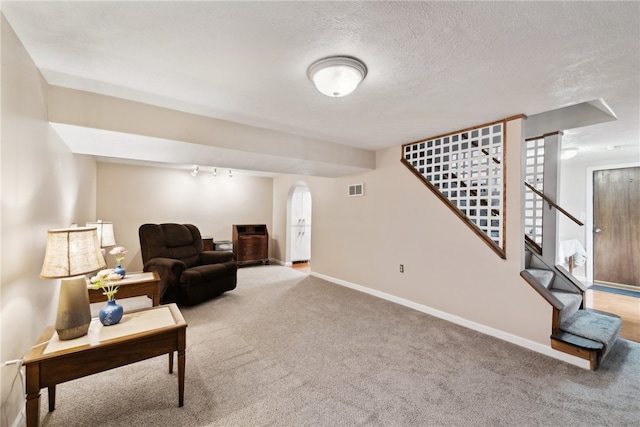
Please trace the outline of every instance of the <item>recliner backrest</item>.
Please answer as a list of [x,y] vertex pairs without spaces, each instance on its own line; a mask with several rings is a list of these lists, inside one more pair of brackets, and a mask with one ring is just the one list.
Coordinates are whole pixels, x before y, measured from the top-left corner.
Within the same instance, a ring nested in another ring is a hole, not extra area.
[[203,249],[203,242],[198,228],[191,224],[184,224],[166,223],[164,224],[145,224],[139,227],[139,234],[143,263],[153,258],[161,257],[165,258],[178,259],[185,263],[188,268],[200,264],[200,255]]

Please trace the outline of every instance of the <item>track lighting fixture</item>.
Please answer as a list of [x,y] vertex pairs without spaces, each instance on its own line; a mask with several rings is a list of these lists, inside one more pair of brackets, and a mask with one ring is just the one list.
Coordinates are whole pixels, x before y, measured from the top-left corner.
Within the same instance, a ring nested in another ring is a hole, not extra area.
[[[193,166],[190,172],[190,176],[197,177],[199,172],[200,172],[200,167],[197,165],[193,165]],[[211,167],[209,176],[212,178],[217,178],[217,168],[215,167]],[[230,168],[228,171],[228,177],[231,178],[233,177],[233,172]],[[205,173],[207,173],[206,170],[210,169],[209,168],[208,166],[203,167],[205,168]]]

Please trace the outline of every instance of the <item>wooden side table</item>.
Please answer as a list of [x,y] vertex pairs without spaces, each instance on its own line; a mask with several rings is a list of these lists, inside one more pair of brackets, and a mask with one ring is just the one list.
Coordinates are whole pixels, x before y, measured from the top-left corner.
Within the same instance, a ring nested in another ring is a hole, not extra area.
[[[69,341],[60,341],[52,325],[47,327],[24,361],[26,376],[26,405],[27,427],[35,427],[39,426],[40,404],[40,390],[47,386],[49,393],[49,412],[55,410],[55,393],[56,385],[65,382],[168,353],[178,352],[178,406],[183,406],[184,399],[186,331],[187,324],[175,303],[126,313],[119,324],[106,327],[102,326],[97,318],[93,319],[87,335]],[[171,356],[169,366],[169,374],[173,371],[173,359]]]
[[214,244],[213,237],[207,236],[202,236],[203,247],[203,251],[210,251],[214,250]]
[[[153,272],[147,272],[126,274],[125,278],[117,283],[118,289],[117,298],[125,298],[139,296],[148,296],[152,298],[154,307],[160,305],[160,278],[157,272]],[[103,293],[102,289],[93,290],[93,286],[90,282],[88,286],[90,303],[103,302],[108,299]]]

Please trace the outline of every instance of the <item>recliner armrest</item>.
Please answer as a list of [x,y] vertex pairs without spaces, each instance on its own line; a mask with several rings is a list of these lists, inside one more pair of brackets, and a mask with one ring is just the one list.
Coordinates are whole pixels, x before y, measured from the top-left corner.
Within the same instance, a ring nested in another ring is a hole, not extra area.
[[233,252],[229,251],[203,251],[201,254],[201,262],[204,266],[204,264],[214,264],[227,262],[233,260]]
[[187,269],[185,263],[176,259],[157,257],[159,258],[152,258],[145,263],[143,269],[145,271],[156,271],[160,278],[160,297],[163,302],[175,302],[177,299],[179,289],[171,289],[171,284],[179,284],[182,273]]

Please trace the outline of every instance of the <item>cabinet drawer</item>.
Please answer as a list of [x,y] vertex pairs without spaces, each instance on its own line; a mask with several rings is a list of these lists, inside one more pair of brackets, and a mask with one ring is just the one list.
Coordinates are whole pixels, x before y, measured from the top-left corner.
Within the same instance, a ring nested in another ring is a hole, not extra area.
[[239,248],[238,251],[238,258],[253,259],[257,259],[266,258],[267,254],[267,251],[263,249],[251,248]]

